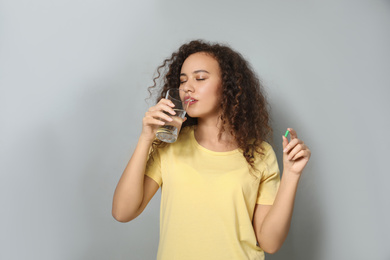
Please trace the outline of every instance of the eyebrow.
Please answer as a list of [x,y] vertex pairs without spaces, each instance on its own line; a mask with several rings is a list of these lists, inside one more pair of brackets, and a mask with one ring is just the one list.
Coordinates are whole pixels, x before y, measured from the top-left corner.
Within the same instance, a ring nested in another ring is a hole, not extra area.
[[[195,74],[203,72],[209,74],[210,74],[208,71],[204,70],[197,70],[192,73]],[[186,74],[185,73],[181,73],[180,76],[186,76]]]

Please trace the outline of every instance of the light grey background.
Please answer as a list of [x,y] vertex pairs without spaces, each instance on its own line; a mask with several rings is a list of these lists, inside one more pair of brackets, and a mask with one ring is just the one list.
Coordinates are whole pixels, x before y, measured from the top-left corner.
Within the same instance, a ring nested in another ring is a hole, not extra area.
[[143,260],[154,259],[157,251],[159,227],[159,191],[140,218],[126,224],[116,222],[111,215],[112,196],[117,182],[131,155],[141,130],[141,120],[149,105],[144,101],[156,67],[185,41],[198,38],[230,44],[249,60],[264,82],[272,108],[275,148],[280,160],[281,150],[281,137],[287,127],[293,127],[312,150],[312,157],[300,184],[290,233],[282,249],[274,255],[267,255],[267,259],[313,260],[346,259],[390,259],[389,149],[390,39],[390,2],[386,0],[348,1],[192,1],[56,0],[0,0],[0,259],[126,259]]

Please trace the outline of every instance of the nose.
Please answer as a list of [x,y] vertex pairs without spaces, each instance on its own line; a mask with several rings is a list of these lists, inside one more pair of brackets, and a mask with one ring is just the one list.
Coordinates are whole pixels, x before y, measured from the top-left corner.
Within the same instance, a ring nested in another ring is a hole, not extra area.
[[182,88],[185,92],[189,93],[189,92],[193,93],[194,92],[194,88],[192,84],[191,85],[190,80],[188,80],[183,84]]

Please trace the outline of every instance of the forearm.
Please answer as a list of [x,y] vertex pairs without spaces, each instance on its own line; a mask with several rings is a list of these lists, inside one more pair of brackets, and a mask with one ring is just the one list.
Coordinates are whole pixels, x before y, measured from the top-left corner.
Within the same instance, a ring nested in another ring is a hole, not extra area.
[[279,189],[273,205],[264,220],[262,224],[256,232],[260,246],[267,251],[276,252],[282,245],[288,234],[291,222],[294,206],[294,202],[299,181],[300,175],[290,173],[285,171],[283,173]]
[[131,216],[135,214],[139,208],[142,202],[144,193],[144,174],[151,142],[140,138],[134,152],[125,169],[118,183],[114,194],[112,212],[114,218],[120,221],[125,221],[131,219]]

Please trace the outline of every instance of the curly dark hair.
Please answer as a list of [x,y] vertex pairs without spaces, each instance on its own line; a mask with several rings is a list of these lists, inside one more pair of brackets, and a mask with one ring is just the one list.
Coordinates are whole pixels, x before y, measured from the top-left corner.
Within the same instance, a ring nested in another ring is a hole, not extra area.
[[[162,85],[157,98],[157,102],[164,98],[168,89],[173,88],[179,88],[181,68],[186,58],[195,53],[202,52],[210,55],[218,61],[220,67],[222,82],[222,95],[220,107],[222,112],[221,118],[222,126],[220,130],[219,137],[227,128],[235,139],[240,150],[251,168],[256,170],[254,166],[255,153],[264,155],[261,143],[268,140],[272,135],[272,129],[270,126],[269,107],[263,86],[248,62],[244,59],[242,55],[225,45],[219,44],[213,44],[200,40],[195,40],[181,46],[178,51],[173,53],[170,58],[165,59],[161,66],[157,67],[157,74],[153,81],[154,85],[148,88],[149,93],[152,94],[151,90],[158,86],[157,81],[162,81]],[[187,119],[183,124],[183,128],[188,126],[197,125],[197,118],[193,118],[187,115]],[[157,139],[153,143],[152,148],[152,152],[158,147],[168,145]]]

